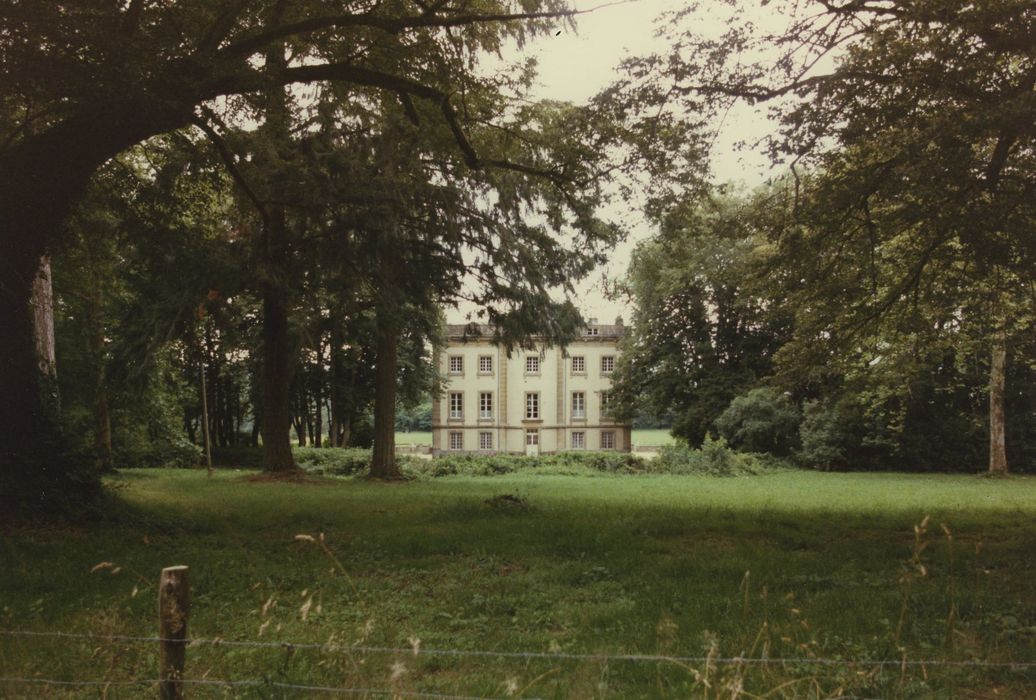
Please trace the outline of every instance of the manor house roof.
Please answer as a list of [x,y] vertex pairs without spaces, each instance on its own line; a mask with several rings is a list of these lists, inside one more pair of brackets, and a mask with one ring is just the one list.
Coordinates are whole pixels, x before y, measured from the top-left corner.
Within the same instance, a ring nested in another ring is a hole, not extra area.
[[[478,338],[484,338],[491,339],[493,335],[493,326],[488,324],[446,324],[446,335],[449,340],[470,340]],[[621,324],[592,324],[587,326],[579,337],[588,339],[599,338],[617,339],[623,336],[625,327]]]

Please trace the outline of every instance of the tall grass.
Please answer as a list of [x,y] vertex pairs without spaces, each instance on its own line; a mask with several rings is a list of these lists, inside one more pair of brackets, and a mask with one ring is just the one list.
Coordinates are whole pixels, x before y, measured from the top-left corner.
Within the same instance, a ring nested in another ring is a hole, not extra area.
[[[602,474],[595,478],[514,473],[488,478],[457,476],[391,485],[346,479],[274,484],[246,480],[248,473],[139,470],[110,480],[124,506],[109,521],[88,527],[3,533],[0,575],[0,627],[151,636],[156,631],[154,582],[162,565],[190,564],[193,590],[192,637],[256,641],[297,640],[327,645],[321,649],[192,646],[188,651],[188,676],[481,696],[570,697],[945,697],[973,695],[995,687],[1003,697],[1027,697],[1036,687],[1036,675],[1028,669],[901,665],[904,659],[1036,661],[1033,519],[1036,514],[1036,479],[985,480],[972,477],[781,472],[746,479]],[[155,677],[156,646],[125,641],[0,638],[0,676],[126,680]],[[698,657],[694,662],[438,656],[426,652],[439,648],[576,653],[626,653]],[[306,697],[306,692],[268,688],[191,688],[194,697]],[[2,697],[48,697],[39,689],[0,683]],[[151,697],[153,689],[112,686],[107,697]],[[765,665],[723,661],[741,656],[798,659]],[[393,648],[401,651],[356,651],[356,645]],[[98,697],[96,687],[69,696]]]

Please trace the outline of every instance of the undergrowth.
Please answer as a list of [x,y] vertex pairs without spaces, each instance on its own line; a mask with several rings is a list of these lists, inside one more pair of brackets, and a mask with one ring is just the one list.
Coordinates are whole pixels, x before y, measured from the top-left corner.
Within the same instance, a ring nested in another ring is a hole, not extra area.
[[[631,453],[570,451],[536,456],[504,454],[442,454],[430,460],[408,455],[396,455],[402,471],[411,478],[435,478],[449,476],[493,476],[521,473],[552,475],[591,476],[597,474],[636,475],[699,475],[723,477],[756,475],[788,467],[787,463],[771,456],[737,452],[728,448],[724,440],[707,440],[700,450],[680,445],[663,446],[656,458],[645,458]],[[356,448],[296,448],[295,453],[299,467],[315,473],[340,476],[364,475],[369,471],[371,450]]]

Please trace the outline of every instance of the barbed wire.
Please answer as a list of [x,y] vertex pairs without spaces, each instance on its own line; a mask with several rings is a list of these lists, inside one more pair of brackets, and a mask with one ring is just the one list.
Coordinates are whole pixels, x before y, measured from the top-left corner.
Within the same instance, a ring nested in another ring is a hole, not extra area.
[[[419,698],[427,700],[505,700],[486,696],[466,696],[370,688],[342,688],[286,683],[282,682],[255,680],[182,679],[178,682],[186,685],[248,687],[255,687],[259,686],[325,692],[339,694],[369,694]],[[83,680],[75,681],[52,679],[8,677],[0,677],[0,683],[14,683],[44,685],[88,687],[107,686],[156,685],[161,682],[157,680],[94,681]],[[831,696],[826,700],[881,700],[878,698],[850,695]],[[541,700],[535,697],[527,700]]]
[[662,662],[703,663],[719,665],[782,665],[805,664],[855,666],[924,667],[931,666],[1004,668],[1015,670],[1036,668],[1036,661],[1006,661],[935,659],[850,659],[815,657],[746,657],[690,656],[651,654],[627,654],[509,651],[448,649],[441,648],[372,646],[305,642],[228,640],[217,638],[168,639],[155,636],[144,636],[72,633],[58,631],[0,630],[0,636],[46,637],[117,641],[185,643],[189,646],[198,645],[295,650],[319,650],[327,652],[399,654],[417,656],[487,657],[529,659],[547,659],[614,662]]
[[[482,696],[469,696],[378,688],[344,687],[333,687],[254,679],[240,680],[205,679],[179,679],[179,683],[186,685],[237,687],[266,687],[338,694],[392,695],[392,696],[417,698],[425,700],[505,700]],[[100,681],[98,680],[67,680],[38,678],[0,677],[0,683],[8,683],[81,687],[151,685],[157,685],[163,681],[150,679]]]

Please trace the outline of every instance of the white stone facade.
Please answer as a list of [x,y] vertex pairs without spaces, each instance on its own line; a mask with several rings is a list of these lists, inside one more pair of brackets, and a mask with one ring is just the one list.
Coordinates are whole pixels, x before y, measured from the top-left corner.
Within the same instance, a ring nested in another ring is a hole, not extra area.
[[567,450],[588,451],[606,450],[630,451],[631,426],[616,422],[608,415],[607,404],[611,375],[618,362],[617,342],[622,333],[622,326],[590,325],[581,338],[564,348],[539,346],[534,350],[515,349],[510,355],[490,342],[491,328],[482,328],[482,337],[465,336],[466,325],[447,326],[448,344],[436,360],[447,390],[432,403],[433,454],[462,453],[548,454]]

